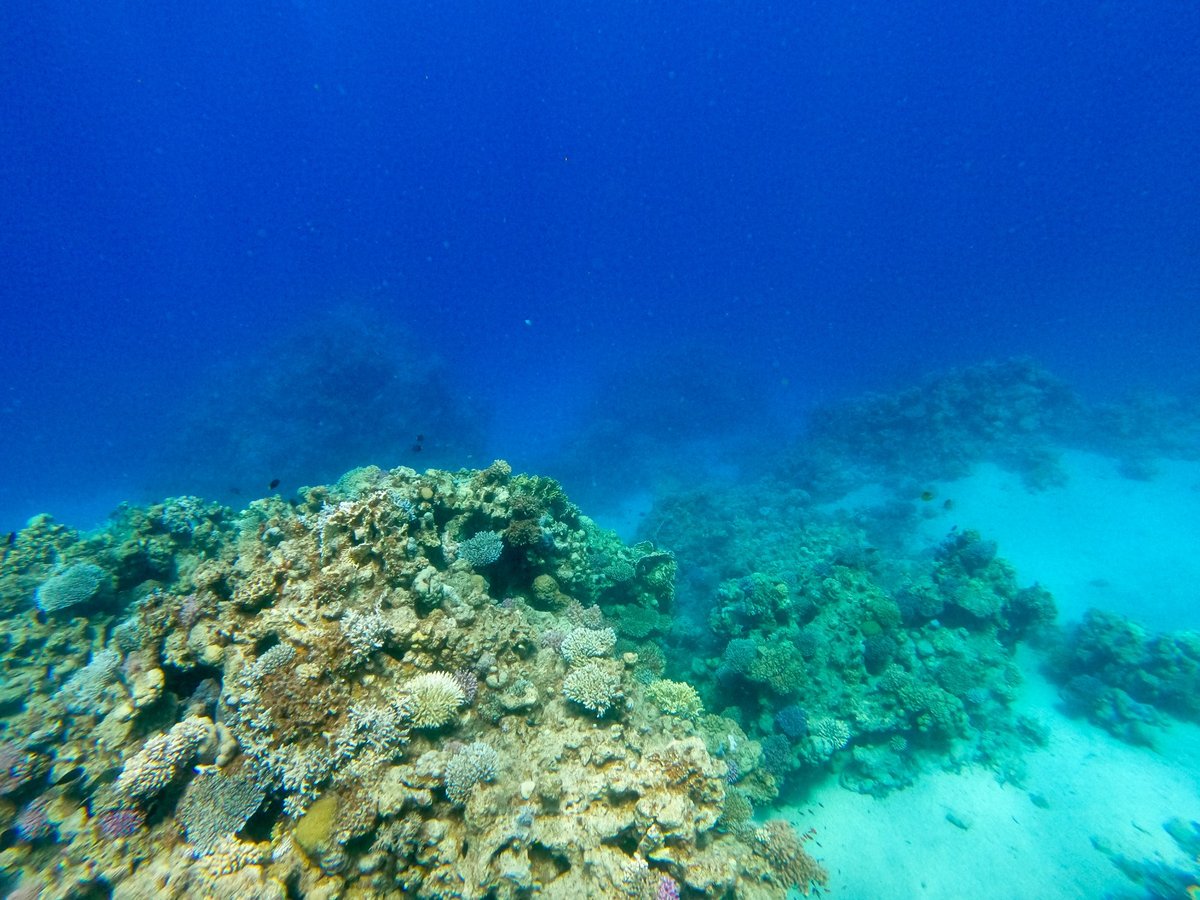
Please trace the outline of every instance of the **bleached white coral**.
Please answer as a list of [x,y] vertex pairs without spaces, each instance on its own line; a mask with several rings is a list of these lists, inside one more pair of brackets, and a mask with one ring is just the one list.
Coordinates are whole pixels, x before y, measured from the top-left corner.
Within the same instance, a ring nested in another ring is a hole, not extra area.
[[103,569],[92,563],[76,563],[52,575],[36,589],[35,601],[38,608],[44,612],[51,613],[85,603],[97,595],[101,590],[107,575]]
[[444,783],[448,799],[457,804],[464,804],[478,783],[492,781],[496,776],[499,760],[497,752],[489,745],[480,741],[476,741],[459,750],[451,759],[447,765],[444,778]]
[[346,723],[335,733],[332,743],[334,754],[340,761],[349,760],[362,751],[367,750],[389,757],[399,752],[407,742],[409,734],[409,724],[404,709],[398,704],[379,706],[360,703],[351,705],[347,711]]
[[381,614],[380,609],[377,607],[367,612],[352,610],[343,617],[340,624],[342,631],[346,638],[356,662],[366,661],[372,653],[382,648],[390,632],[388,624]]
[[458,682],[451,674],[440,670],[419,675],[408,681],[405,686],[405,706],[411,726],[415,728],[437,728],[449,722],[466,700],[465,694]]
[[257,684],[265,677],[281,669],[293,660],[296,655],[295,647],[287,643],[281,642],[264,651],[247,669],[243,675],[244,680],[251,685]]
[[108,648],[95,653],[88,665],[74,673],[62,687],[59,695],[68,711],[79,714],[98,714],[100,703],[107,687],[115,681],[118,668],[121,662],[121,654],[114,649]]

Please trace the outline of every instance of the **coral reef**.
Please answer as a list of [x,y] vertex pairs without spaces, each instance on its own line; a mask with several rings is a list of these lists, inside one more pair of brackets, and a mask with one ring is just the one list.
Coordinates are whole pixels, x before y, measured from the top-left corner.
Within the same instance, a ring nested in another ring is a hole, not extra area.
[[[1029,740],[1009,708],[1020,680],[1013,655],[1020,640],[1043,640],[1056,614],[1051,595],[1038,586],[1019,587],[1012,567],[997,555],[997,546],[973,531],[955,531],[926,553],[883,552],[869,540],[870,517],[861,513],[854,519],[816,509],[811,500],[768,481],[758,486],[708,490],[705,504],[681,504],[668,498],[646,524],[651,534],[669,525],[679,561],[724,577],[711,586],[697,582],[686,587],[668,649],[668,669],[697,688],[704,707],[736,720],[762,751],[761,759],[737,759],[735,783],[769,801],[779,787],[799,786],[830,769],[847,788],[879,795],[911,783],[926,766],[952,767],[973,761],[993,766],[1004,778],[1020,778],[1022,757]],[[693,515],[721,516],[729,523],[720,554],[707,545],[708,530]],[[770,531],[761,528],[763,509],[772,510]],[[729,761],[730,749],[716,742],[712,751]]]
[[1130,743],[1153,744],[1154,729],[1165,724],[1164,714],[1191,721],[1200,721],[1200,632],[1148,633],[1143,627],[1117,614],[1093,609],[1087,611],[1081,621],[1063,631],[1048,660],[1048,671],[1060,684],[1066,710],[1083,716]]
[[[27,894],[53,900],[96,892],[119,897],[549,897],[779,897],[823,883],[824,873],[788,825],[752,826],[749,803],[773,790],[758,747],[732,719],[705,713],[693,685],[661,679],[663,652],[651,639],[669,624],[674,602],[674,558],[649,541],[629,547],[579,513],[553,481],[515,474],[501,461],[481,471],[354,470],[333,486],[304,489],[298,501],[258,500],[239,514],[188,497],[146,509],[126,508],[104,528],[84,535],[39,518],[23,531],[0,571],[6,637],[0,646],[4,735],[0,747],[0,815],[19,838],[0,848],[0,867]],[[96,566],[111,583],[105,604],[63,605],[52,621],[37,607],[38,587],[74,564]],[[468,558],[462,536],[503,535],[501,552]]]

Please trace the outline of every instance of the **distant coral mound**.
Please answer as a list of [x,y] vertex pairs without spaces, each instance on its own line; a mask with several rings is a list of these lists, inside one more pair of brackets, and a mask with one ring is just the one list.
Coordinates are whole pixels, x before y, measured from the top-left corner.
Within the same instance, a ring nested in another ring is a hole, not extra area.
[[270,485],[289,495],[301,486],[326,482],[353,467],[367,462],[390,466],[405,462],[420,467],[464,463],[482,447],[484,417],[468,387],[458,383],[450,369],[417,336],[378,321],[378,317],[354,308],[342,308],[266,342],[260,349],[214,365],[192,397],[182,397],[163,446],[158,449],[159,466],[152,486],[163,492],[187,492],[230,501],[239,495],[256,497]]

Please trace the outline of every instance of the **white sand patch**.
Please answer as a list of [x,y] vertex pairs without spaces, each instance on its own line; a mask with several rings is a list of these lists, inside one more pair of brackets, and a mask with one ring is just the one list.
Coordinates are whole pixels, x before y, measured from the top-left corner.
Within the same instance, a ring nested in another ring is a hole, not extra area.
[[[940,542],[952,526],[976,530],[999,543],[999,553],[1016,566],[1022,584],[1038,581],[1054,594],[1062,619],[1075,620],[1091,605],[1130,616],[1154,630],[1200,629],[1200,463],[1168,460],[1158,461],[1159,473],[1149,482],[1121,477],[1112,459],[1091,453],[1064,451],[1061,460],[1069,481],[1061,487],[1031,493],[1017,476],[991,464],[982,464],[967,478],[935,485],[935,499],[928,504],[930,517],[920,528],[923,541]],[[941,508],[945,500],[953,501],[951,510]]]
[[[1195,868],[1161,827],[1171,817],[1200,820],[1200,727],[1178,724],[1165,737],[1157,752],[1125,745],[1085,723],[1067,719],[1053,709],[1054,688],[1031,673],[1022,705],[1051,725],[1050,745],[1027,756],[1028,775],[1022,787],[998,784],[992,772],[975,768],[961,773],[935,773],[923,778],[913,787],[881,799],[850,793],[831,781],[815,791],[810,801],[795,809],[793,819],[801,830],[816,827],[818,844],[809,847],[830,871],[830,896],[841,898],[918,897],[1099,898],[1113,891],[1128,891],[1135,887],[1091,841],[1094,835],[1115,851],[1138,861],[1154,857],[1181,869]],[[1038,806],[1030,795],[1041,795],[1047,807]],[[948,815],[969,827],[954,825]]]

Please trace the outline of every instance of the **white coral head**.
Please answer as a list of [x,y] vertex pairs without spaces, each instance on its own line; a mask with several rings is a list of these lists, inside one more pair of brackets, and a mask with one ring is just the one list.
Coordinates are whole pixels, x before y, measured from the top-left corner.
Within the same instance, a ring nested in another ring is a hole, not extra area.
[[408,681],[404,689],[406,695],[404,705],[411,726],[415,728],[436,728],[448,723],[467,700],[462,688],[452,675],[443,671],[435,671],[419,675]]

